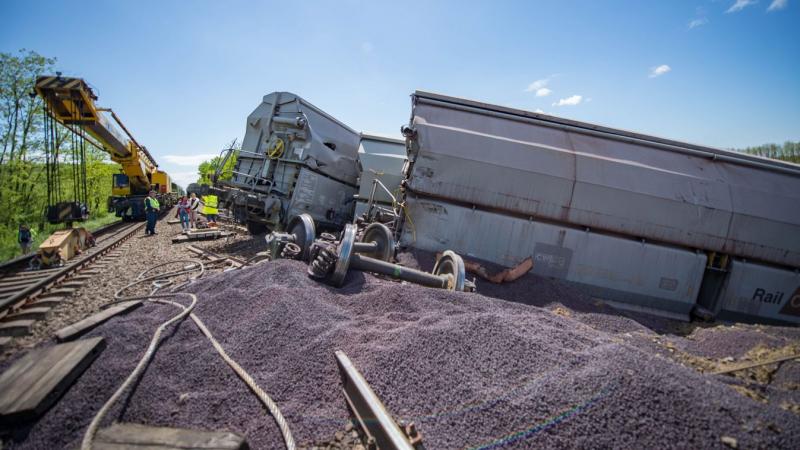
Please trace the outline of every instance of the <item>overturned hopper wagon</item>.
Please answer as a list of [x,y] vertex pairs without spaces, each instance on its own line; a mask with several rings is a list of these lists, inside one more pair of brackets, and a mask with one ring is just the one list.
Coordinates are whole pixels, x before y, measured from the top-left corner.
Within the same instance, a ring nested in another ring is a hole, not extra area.
[[[221,206],[230,210],[236,219],[246,224],[251,231],[256,233],[271,229],[281,229],[294,217],[304,213],[311,215],[320,228],[340,228],[352,219],[358,176],[357,160],[360,137],[358,133],[297,95],[287,92],[274,92],[263,97],[262,103],[248,116],[245,135],[230,180],[217,180],[214,187],[220,197]],[[230,157],[232,150],[224,158]]]
[[800,166],[662,138],[431,93],[417,91],[412,97],[413,109],[409,127],[404,128],[410,160],[404,172],[405,205],[414,226],[403,226],[402,244],[436,252],[448,248],[465,255],[511,267],[532,256],[535,273],[565,280],[620,307],[687,319],[698,303],[724,319],[787,323],[800,323]]

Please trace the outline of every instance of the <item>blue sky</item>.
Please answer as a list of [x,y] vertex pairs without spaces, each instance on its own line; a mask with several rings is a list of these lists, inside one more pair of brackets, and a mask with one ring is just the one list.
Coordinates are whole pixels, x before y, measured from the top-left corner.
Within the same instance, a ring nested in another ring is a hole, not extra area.
[[194,180],[197,162],[244,134],[246,117],[259,103],[264,94],[277,90],[292,90],[356,129],[395,136],[410,116],[410,94],[417,88],[725,148],[800,139],[800,0],[594,1],[408,1],[392,3],[375,1],[68,1],[0,1],[0,51],[13,52],[23,47],[58,59],[58,68],[66,75],[83,77],[97,89],[101,105],[114,108],[137,138],[182,185]]

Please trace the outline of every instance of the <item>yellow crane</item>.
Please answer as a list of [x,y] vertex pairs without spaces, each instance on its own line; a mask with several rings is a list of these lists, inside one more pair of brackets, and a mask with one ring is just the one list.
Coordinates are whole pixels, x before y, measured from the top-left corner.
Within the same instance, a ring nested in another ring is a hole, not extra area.
[[[121,166],[121,173],[113,175],[111,196],[108,203],[109,209],[125,220],[140,220],[145,217],[144,200],[150,190],[155,190],[161,204],[168,208],[175,204],[175,195],[172,191],[172,184],[167,173],[158,169],[158,165],[146,148],[138,143],[112,109],[99,107],[95,104],[97,97],[89,85],[81,78],[55,76],[40,76],[35,83],[35,91],[44,100],[47,115],[73,131],[85,132],[93,138],[93,144],[107,152],[112,160]],[[78,214],[73,213],[76,208],[74,204],[67,204],[62,210],[67,211],[62,213],[58,211],[48,214],[50,222],[68,222]]]

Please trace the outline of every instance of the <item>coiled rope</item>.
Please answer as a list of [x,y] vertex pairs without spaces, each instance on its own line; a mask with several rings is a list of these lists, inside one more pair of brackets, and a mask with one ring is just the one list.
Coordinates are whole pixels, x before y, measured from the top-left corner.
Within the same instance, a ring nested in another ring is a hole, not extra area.
[[[82,441],[81,450],[91,450],[94,437],[103,418],[122,395],[138,377],[154,356],[163,330],[172,324],[181,321],[189,316],[223,359],[245,383],[266,407],[278,425],[288,450],[295,450],[295,443],[289,426],[277,405],[264,390],[260,388],[251,375],[229,356],[222,346],[214,337],[198,316],[193,313],[198,298],[192,293],[176,292],[165,294],[157,294],[158,291],[174,283],[170,278],[194,272],[199,266],[200,272],[188,281],[174,287],[172,291],[205,274],[205,266],[201,261],[189,260],[174,260],[154,266],[140,273],[136,280],[115,292],[113,304],[127,301],[140,300],[172,305],[181,309],[180,313],[160,325],[155,332],[146,351],[132,372],[97,413],[87,429]],[[128,289],[151,280],[153,288],[149,295],[125,297],[121,294]],[[158,274],[147,277],[145,275],[157,268],[186,261],[193,265],[180,270]],[[187,306],[172,300],[162,300],[184,295],[191,298],[191,304]]]

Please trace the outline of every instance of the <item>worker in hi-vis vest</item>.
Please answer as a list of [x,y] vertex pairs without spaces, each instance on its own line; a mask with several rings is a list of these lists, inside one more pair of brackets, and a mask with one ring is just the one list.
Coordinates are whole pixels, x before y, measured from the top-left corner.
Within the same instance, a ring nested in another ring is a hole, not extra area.
[[216,222],[217,218],[218,210],[218,203],[217,196],[211,194],[203,196],[203,214],[205,215],[209,222]]
[[152,190],[149,193],[147,198],[145,198],[145,206],[146,220],[147,222],[145,231],[145,235],[156,235],[155,227],[158,213],[160,209],[160,204],[156,197],[156,192]]

